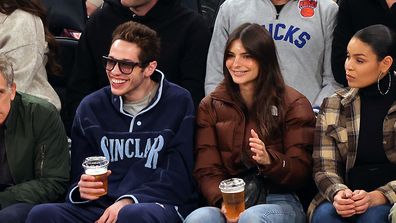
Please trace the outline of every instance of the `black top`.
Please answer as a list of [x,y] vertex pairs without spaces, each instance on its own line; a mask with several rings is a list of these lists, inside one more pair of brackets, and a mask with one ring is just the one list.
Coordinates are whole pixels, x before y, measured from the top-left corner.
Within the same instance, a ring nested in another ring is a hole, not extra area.
[[284,6],[286,4],[281,4],[283,5],[274,5],[276,9],[277,13],[278,14],[279,14],[281,10]]
[[276,19],[278,19],[280,11],[281,11],[285,4],[281,4],[283,5],[274,5],[277,12]]
[[346,57],[346,48],[349,41],[357,31],[368,26],[376,24],[383,24],[396,31],[396,4],[393,4],[391,8],[388,7],[385,0],[343,0],[340,2],[337,22],[334,32],[334,37],[332,45],[332,52],[331,61],[333,74],[336,81],[341,84],[347,87],[347,83],[344,65]]
[[0,191],[3,191],[5,188],[14,184],[10,171],[8,163],[6,154],[5,139],[4,135],[6,127],[5,125],[0,125]]
[[[361,99],[361,106],[360,129],[358,142],[357,155],[355,163],[355,166],[370,164],[381,164],[389,162],[385,154],[383,146],[383,122],[386,115],[396,98],[396,80],[395,76],[392,76],[392,83],[389,92],[385,95],[381,94],[378,89],[377,83],[362,89],[359,91]],[[389,81],[389,74],[380,80],[380,88],[383,94],[388,89]]]

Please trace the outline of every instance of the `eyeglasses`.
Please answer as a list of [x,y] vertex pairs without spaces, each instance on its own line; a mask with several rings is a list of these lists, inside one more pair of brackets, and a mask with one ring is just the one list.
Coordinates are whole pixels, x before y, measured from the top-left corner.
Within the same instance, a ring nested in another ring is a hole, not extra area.
[[119,60],[105,56],[102,57],[102,58],[104,66],[107,71],[112,71],[117,63],[118,65],[118,67],[122,74],[131,74],[135,66],[138,66],[140,67],[143,66],[139,63],[128,61]]

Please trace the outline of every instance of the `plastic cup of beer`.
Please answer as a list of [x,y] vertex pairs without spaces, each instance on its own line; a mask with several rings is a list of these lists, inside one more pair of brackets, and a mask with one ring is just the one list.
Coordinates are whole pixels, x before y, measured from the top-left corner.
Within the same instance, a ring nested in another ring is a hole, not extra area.
[[232,178],[230,179],[224,180],[220,183],[219,187],[222,193],[224,207],[225,207],[226,212],[225,214],[227,218],[231,220],[234,219],[238,219],[240,213],[244,211],[245,210],[244,195],[244,191],[245,183],[242,179],[238,178]]
[[95,194],[95,195],[100,196],[106,195],[108,190],[108,186],[107,169],[109,162],[104,156],[90,156],[92,157],[87,157],[84,161],[82,165],[85,171],[85,174],[89,175],[94,176],[96,181],[101,181],[103,184],[103,188],[105,192],[99,194]]

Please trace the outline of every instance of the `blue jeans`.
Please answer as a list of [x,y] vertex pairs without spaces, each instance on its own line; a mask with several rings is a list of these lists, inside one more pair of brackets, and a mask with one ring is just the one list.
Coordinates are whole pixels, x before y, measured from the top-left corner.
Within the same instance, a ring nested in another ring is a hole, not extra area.
[[380,223],[388,223],[388,216],[391,208],[391,204],[381,205],[372,207],[367,209],[365,213],[353,216],[348,218],[344,218],[339,215],[333,205],[329,202],[323,202],[316,208],[312,216],[311,223],[347,223],[351,222],[356,223],[367,223],[371,222]]
[[[239,223],[267,223],[271,222],[278,223],[302,223],[306,222],[306,217],[300,202],[295,195],[291,194],[270,194],[267,196],[267,200],[266,204],[256,205],[249,208],[242,212],[240,216]],[[225,218],[221,212],[219,208],[213,207],[203,207],[194,211],[185,219],[184,223],[224,223],[226,222]]]
[[0,210],[0,223],[24,223],[27,217],[29,212],[34,206],[34,204],[22,203],[17,203],[4,208]]

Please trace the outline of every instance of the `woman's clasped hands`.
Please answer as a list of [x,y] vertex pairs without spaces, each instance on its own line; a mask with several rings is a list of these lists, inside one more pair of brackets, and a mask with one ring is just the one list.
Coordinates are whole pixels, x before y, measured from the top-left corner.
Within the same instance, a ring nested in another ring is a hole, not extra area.
[[334,198],[333,205],[340,216],[345,217],[350,217],[356,214],[361,214],[366,212],[369,207],[375,206],[387,203],[386,197],[379,191],[373,190],[375,191],[367,192],[364,190],[356,190],[352,191],[349,189],[345,189],[337,192]]

